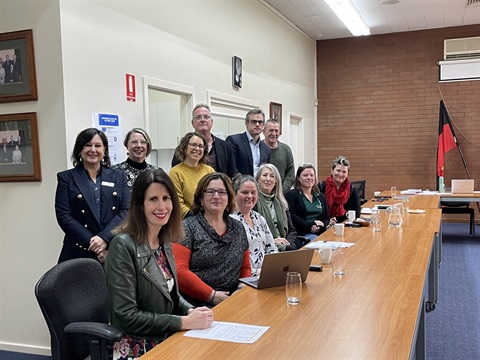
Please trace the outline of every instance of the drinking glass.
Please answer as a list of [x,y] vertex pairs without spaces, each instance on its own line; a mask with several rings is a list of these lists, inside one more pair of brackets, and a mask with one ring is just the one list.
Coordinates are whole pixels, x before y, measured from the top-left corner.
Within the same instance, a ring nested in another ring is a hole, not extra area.
[[287,305],[297,305],[301,302],[302,288],[302,281],[300,273],[296,272],[288,272],[286,278],[286,283],[285,287],[287,300]]
[[380,211],[376,208],[372,210],[371,222],[373,230],[373,232],[377,232],[381,231],[381,218]]
[[396,195],[397,190],[395,186],[392,186],[391,189],[391,196],[393,199]]
[[345,274],[346,260],[346,256],[345,251],[338,249],[334,252],[334,253],[332,261],[333,275],[336,276],[344,276]]

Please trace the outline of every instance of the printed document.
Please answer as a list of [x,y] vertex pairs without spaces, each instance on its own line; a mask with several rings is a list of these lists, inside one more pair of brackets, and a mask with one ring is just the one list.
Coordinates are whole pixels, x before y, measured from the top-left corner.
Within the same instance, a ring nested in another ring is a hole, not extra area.
[[247,343],[251,344],[258,340],[269,328],[268,326],[257,326],[226,322],[222,322],[214,321],[211,327],[203,330],[191,330],[186,332],[184,336],[206,339],[240,343]]

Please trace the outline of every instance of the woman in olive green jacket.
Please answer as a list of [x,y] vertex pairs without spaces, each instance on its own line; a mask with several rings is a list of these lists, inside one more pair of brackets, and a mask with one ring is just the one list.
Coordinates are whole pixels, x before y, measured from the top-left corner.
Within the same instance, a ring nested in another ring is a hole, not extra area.
[[161,169],[143,171],[138,177],[133,186],[129,212],[124,222],[113,232],[117,235],[111,242],[105,265],[105,269],[111,306],[110,317],[111,324],[123,330],[127,334],[114,347],[114,358],[123,359],[139,357],[177,330],[202,329],[209,327],[213,320],[213,312],[205,307],[195,308],[179,295],[176,268],[171,248],[171,241],[178,241],[183,238],[182,218],[178,199],[173,184],[167,174]]

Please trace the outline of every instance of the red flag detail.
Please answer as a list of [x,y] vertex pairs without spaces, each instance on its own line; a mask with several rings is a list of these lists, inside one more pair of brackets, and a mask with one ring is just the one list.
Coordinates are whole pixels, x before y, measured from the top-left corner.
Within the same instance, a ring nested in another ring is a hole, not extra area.
[[437,163],[437,176],[444,176],[444,157],[446,152],[457,147],[457,143],[455,135],[451,124],[450,119],[446,110],[443,100],[440,102],[439,119],[439,135],[438,140]]

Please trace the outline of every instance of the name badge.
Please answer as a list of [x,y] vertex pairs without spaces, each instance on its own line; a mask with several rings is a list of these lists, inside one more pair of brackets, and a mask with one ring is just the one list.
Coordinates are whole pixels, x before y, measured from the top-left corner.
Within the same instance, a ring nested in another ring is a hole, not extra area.
[[102,181],[101,185],[103,186],[114,187],[115,184],[111,182]]

